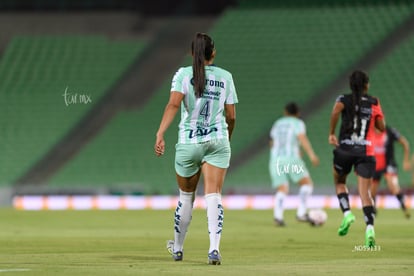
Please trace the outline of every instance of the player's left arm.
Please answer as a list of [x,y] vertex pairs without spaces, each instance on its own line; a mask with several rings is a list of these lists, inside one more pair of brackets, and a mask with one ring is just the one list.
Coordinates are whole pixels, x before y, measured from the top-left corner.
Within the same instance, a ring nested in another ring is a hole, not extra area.
[[229,140],[230,141],[232,136],[236,121],[236,109],[235,104],[238,103],[238,98],[235,87],[232,75],[230,73],[228,84],[228,93],[226,97],[224,109],[225,117],[226,122],[228,126],[228,130]]
[[381,105],[378,98],[376,98],[377,103],[376,104],[372,106],[372,114],[374,118],[375,122],[375,128],[381,132],[384,132],[386,129],[386,125],[384,117],[384,114],[382,110]]
[[410,146],[408,141],[404,136],[400,135],[399,139],[397,141],[402,145],[403,149],[403,168],[405,171],[409,171],[411,167],[410,160]]
[[308,138],[306,134],[307,133],[299,133],[297,137],[302,147],[307,154],[313,165],[315,166],[319,165],[319,159],[317,155],[316,155]]
[[228,130],[229,140],[231,140],[231,137],[235,126],[236,118],[236,111],[235,104],[225,104],[225,116],[226,122],[228,126]]

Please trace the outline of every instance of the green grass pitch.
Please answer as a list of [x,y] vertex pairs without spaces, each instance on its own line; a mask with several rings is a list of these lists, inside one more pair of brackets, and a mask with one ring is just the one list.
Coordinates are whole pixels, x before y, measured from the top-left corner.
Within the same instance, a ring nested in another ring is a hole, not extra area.
[[208,236],[205,210],[195,210],[186,241],[184,252],[184,262],[173,262],[165,247],[166,240],[173,238],[173,210],[105,211],[20,211],[9,209],[0,209],[0,274],[9,275],[185,275],[335,275],[412,275],[414,268],[414,219],[406,220],[400,210],[381,210],[375,224],[378,248],[374,251],[361,250],[364,239],[364,224],[361,209],[353,210],[357,218],[346,237],[339,237],[336,232],[341,220],[340,210],[328,210],[328,221],[323,227],[314,227],[294,221],[295,214],[293,210],[289,210],[285,213],[287,228],[276,228],[273,223],[271,210],[225,210],[225,217],[221,248],[223,261],[221,266],[207,266]]

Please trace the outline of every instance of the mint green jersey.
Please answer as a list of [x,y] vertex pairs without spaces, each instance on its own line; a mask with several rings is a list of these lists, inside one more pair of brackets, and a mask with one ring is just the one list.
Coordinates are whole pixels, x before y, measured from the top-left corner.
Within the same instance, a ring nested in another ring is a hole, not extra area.
[[234,104],[238,102],[236,91],[231,73],[223,69],[216,66],[205,66],[206,80],[205,90],[201,98],[196,97],[193,85],[193,77],[192,66],[184,67],[180,68],[173,77],[171,91],[179,92],[184,94],[184,98],[181,105],[181,120],[179,125],[178,142],[186,144],[191,143],[198,143],[208,141],[215,139],[228,139],[228,131],[224,113],[224,108],[225,104]]
[[304,122],[300,119],[290,116],[286,116],[279,119],[274,123],[270,133],[270,136],[273,141],[273,145],[271,149],[271,157],[275,159],[279,157],[291,157],[300,158],[300,153],[298,135],[306,133],[306,128]]

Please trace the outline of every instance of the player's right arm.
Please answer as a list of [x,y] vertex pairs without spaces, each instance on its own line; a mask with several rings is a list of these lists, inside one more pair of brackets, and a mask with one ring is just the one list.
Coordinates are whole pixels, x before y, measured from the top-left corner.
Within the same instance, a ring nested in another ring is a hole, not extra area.
[[183,93],[172,91],[170,94],[170,98],[165,108],[163,116],[158,130],[156,134],[156,141],[154,149],[157,156],[160,156],[164,154],[165,147],[164,134],[173,121],[176,114],[184,97]]
[[335,134],[335,131],[337,123],[338,123],[339,117],[344,108],[344,104],[341,102],[337,100],[337,101],[334,105],[331,115],[330,120],[330,127],[328,140],[329,144],[336,146],[340,146],[339,145],[337,138]]

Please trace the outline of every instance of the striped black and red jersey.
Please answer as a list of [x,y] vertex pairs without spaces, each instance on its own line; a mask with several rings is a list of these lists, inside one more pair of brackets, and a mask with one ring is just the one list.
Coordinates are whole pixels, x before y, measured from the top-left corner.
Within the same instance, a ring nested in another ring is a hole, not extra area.
[[380,171],[384,169],[389,165],[395,167],[397,166],[396,162],[395,157],[394,143],[398,141],[401,137],[399,131],[394,128],[387,126],[385,131],[381,133],[375,133],[373,142],[374,142],[375,149],[376,167],[376,171]]
[[342,110],[341,119],[342,119],[339,137],[339,147],[353,155],[374,156],[374,151],[373,137],[375,130],[375,121],[384,117],[379,100],[377,98],[367,95],[362,96],[360,102],[355,104],[353,102],[353,94],[348,94],[344,95],[340,95],[335,102],[339,102],[344,105],[344,109]]

